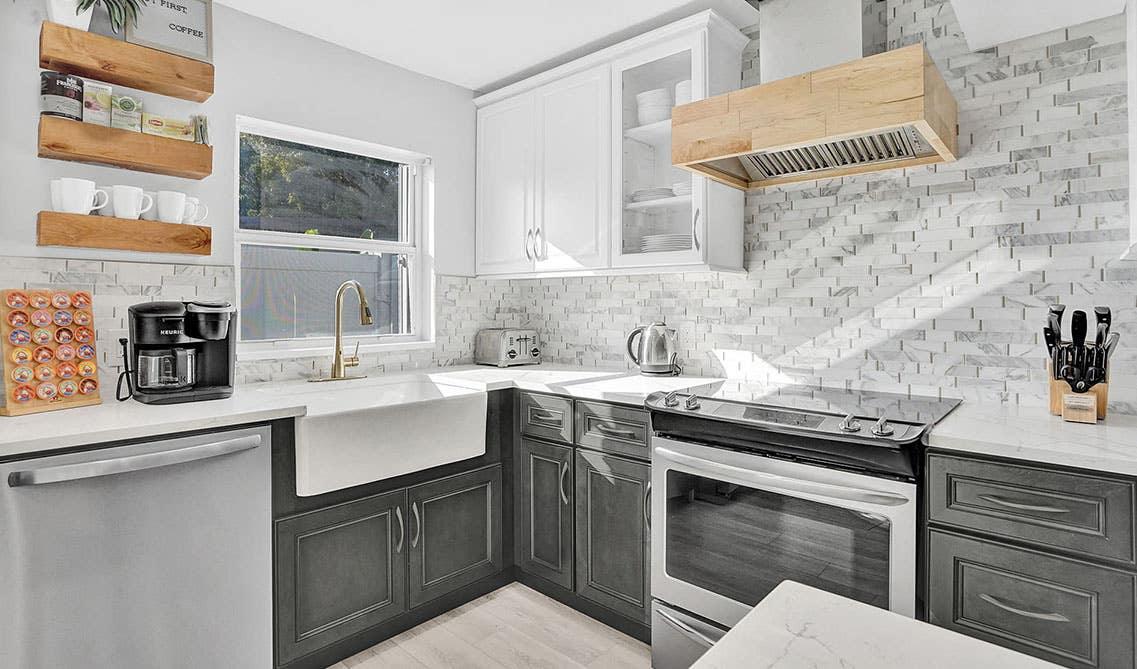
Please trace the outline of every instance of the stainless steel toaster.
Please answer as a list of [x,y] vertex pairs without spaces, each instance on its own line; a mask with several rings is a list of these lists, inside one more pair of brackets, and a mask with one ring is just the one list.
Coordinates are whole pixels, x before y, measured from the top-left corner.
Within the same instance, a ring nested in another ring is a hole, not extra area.
[[503,367],[531,364],[539,364],[541,360],[540,342],[536,330],[524,329],[498,328],[500,329],[483,329],[476,334],[474,358],[475,363]]

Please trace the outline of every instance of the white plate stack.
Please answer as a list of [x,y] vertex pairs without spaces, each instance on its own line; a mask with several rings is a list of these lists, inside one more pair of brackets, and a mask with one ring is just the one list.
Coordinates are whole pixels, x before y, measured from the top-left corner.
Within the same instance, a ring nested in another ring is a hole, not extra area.
[[671,188],[661,187],[647,188],[637,190],[632,192],[631,197],[632,202],[642,202],[672,197],[673,195]]
[[660,88],[643,92],[636,95],[638,121],[641,126],[666,120],[671,117],[672,95],[670,88]]
[[678,234],[665,234],[645,235],[641,241],[641,251],[645,253],[652,253],[682,251],[690,250],[691,246],[691,238],[689,234],[682,233]]
[[692,101],[691,88],[691,80],[687,79],[677,83],[674,90],[674,101],[676,106],[690,103]]
[[688,178],[681,181],[677,181],[672,185],[671,190],[675,196],[687,196],[692,194],[693,188],[691,179]]

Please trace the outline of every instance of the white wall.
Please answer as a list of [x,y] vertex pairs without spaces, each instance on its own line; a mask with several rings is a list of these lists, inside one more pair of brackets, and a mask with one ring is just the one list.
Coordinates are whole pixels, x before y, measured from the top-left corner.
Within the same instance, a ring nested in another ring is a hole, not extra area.
[[[214,4],[216,94],[203,105],[152,95],[143,95],[147,109],[173,116],[187,116],[195,110],[208,114],[214,150],[214,174],[201,182],[37,158],[38,86],[38,36],[44,13],[42,0],[10,0],[0,4],[0,256],[34,256],[228,265],[233,262],[232,236],[235,194],[235,116],[250,116],[416,151],[432,156],[436,167],[436,270],[443,274],[473,275],[475,115],[471,91],[384,63],[221,6]],[[39,247],[35,246],[35,220],[37,212],[48,207],[48,180],[63,176],[90,178],[107,185],[127,183],[145,187],[184,190],[201,198],[212,209],[207,223],[214,227],[213,255],[209,258]]]

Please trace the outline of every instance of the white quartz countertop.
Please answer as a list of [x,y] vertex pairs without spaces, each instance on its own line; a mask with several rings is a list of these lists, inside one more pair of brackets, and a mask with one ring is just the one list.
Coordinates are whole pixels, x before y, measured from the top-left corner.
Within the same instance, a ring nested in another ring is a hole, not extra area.
[[1057,665],[865,604],[791,581],[785,581],[778,586],[713,647],[694,664],[692,669],[736,669],[740,667],[771,669],[911,669],[974,669],[980,667],[997,667],[1001,669],[1052,669]]
[[938,449],[1003,457],[1007,458],[1137,476],[1137,415],[1111,414],[1095,425],[1065,422],[1059,417],[1051,415],[1046,407],[1005,406],[991,407],[965,402],[930,431],[928,445]]
[[623,370],[608,370],[545,364],[538,366],[499,368],[468,365],[371,376],[367,379],[318,384],[295,381],[238,386],[230,399],[167,405],[146,405],[131,400],[120,403],[109,397],[100,405],[15,417],[0,417],[0,458],[31,455],[40,452],[203,429],[211,429],[278,419],[335,413],[369,406],[418,403],[462,394],[512,388],[567,395],[579,398],[640,405],[650,392],[678,390],[703,385],[718,380],[698,377],[646,377]]
[[428,373],[429,378],[440,383],[482,390],[494,390],[511,387],[533,392],[539,392],[570,396],[577,399],[602,401],[640,406],[652,392],[668,392],[698,387],[722,381],[718,378],[687,376],[646,376],[624,370],[591,369],[562,365],[543,364],[538,366],[503,368],[471,365],[439,369]]

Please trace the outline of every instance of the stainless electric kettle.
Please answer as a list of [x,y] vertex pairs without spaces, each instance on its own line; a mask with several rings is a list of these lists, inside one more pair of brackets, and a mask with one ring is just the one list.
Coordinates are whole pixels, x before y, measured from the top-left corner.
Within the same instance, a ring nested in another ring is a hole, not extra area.
[[677,375],[682,371],[678,361],[678,343],[676,330],[669,328],[662,322],[655,322],[649,325],[638,327],[629,333],[626,344],[628,358],[640,368],[641,374],[648,375]]

